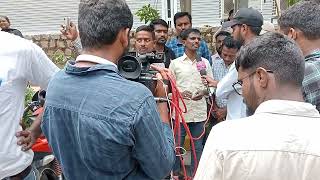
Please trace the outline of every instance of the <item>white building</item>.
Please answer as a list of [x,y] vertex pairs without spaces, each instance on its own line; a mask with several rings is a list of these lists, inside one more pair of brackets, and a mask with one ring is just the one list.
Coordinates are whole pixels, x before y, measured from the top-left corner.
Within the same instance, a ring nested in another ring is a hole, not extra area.
[[[11,19],[12,28],[17,28],[24,34],[33,34],[59,32],[60,26],[64,21],[64,17],[70,17],[72,21],[77,21],[78,4],[80,0],[0,0],[0,14],[7,16]],[[226,17],[229,9],[233,7],[233,0],[192,0],[191,14],[193,18],[193,27],[200,27],[206,25],[215,26],[219,26],[222,19]],[[150,4],[159,11],[161,17],[169,23],[173,28],[173,17],[175,13],[180,11],[180,0],[126,0],[134,15],[139,8],[146,4]],[[249,0],[249,6],[254,7],[260,10],[264,16],[265,20],[270,20],[273,16],[273,8],[274,0]],[[143,24],[136,15],[134,17],[134,28]]]

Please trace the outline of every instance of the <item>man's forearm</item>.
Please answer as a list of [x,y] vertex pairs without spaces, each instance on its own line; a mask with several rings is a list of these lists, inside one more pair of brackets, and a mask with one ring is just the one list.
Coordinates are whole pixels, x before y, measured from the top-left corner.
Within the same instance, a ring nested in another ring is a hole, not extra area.
[[36,136],[34,137],[38,137],[40,136],[42,132],[41,128],[41,124],[43,113],[42,111],[36,118],[34,122],[32,124],[28,129],[30,131]]
[[163,102],[159,102],[161,103],[157,103],[157,105],[160,116],[162,120],[162,122],[170,124],[169,123],[169,121],[170,117],[169,119],[168,108],[167,103]]

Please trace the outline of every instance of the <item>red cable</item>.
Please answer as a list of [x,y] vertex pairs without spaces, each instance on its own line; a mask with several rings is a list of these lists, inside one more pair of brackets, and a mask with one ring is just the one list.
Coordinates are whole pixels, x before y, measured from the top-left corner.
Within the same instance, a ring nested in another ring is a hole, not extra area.
[[[193,137],[183,116],[183,113],[186,113],[187,111],[186,105],[183,98],[176,85],[176,84],[175,80],[173,76],[168,75],[170,84],[171,84],[172,99],[170,103],[172,105],[170,117],[171,117],[174,112],[175,116],[175,121],[173,130],[174,136],[174,137],[178,137],[178,141],[176,144],[176,153],[180,160],[184,175],[185,179],[186,180],[192,179],[195,175],[198,164],[198,162],[196,156],[194,141],[198,140],[204,136],[205,132],[205,127],[210,118],[212,109],[213,109],[213,99],[211,102],[211,106],[207,116],[207,118],[203,126],[203,130],[199,137]],[[180,150],[181,138],[181,136],[180,121],[185,129],[186,133],[190,138],[190,142],[195,165],[195,168],[193,174],[192,172],[192,177],[188,177],[187,174],[183,158],[182,157]],[[182,102],[184,110],[184,111],[181,110],[179,101],[180,102]]]

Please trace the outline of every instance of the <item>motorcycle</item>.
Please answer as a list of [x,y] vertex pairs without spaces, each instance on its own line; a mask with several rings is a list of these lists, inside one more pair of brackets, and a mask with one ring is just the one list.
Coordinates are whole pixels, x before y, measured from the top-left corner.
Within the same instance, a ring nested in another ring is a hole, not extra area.
[[[31,147],[34,152],[34,158],[32,163],[32,167],[35,173],[36,179],[34,180],[62,180],[64,179],[61,168],[56,158],[53,156],[52,151],[45,136],[42,134],[36,141],[36,143]],[[32,98],[32,102],[28,103],[24,111],[25,124],[31,124],[36,118],[38,116],[43,112],[46,92],[42,90],[35,92]]]

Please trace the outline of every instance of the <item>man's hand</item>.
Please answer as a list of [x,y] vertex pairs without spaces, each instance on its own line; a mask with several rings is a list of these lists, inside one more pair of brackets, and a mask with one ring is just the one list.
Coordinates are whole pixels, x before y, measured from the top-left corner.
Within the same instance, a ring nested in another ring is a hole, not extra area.
[[36,140],[41,134],[42,133],[40,125],[41,125],[41,123],[43,112],[41,112],[37,117],[30,127],[29,129],[21,131],[16,133],[16,137],[18,138],[17,144],[21,146],[22,146],[22,151],[28,151],[33,146],[36,141]]
[[[73,40],[72,41],[76,40],[78,36],[78,32],[76,26],[73,22],[70,22],[70,26],[67,28],[63,25],[61,25],[62,29],[63,30],[60,30],[63,35],[67,37],[66,38],[69,40]],[[66,30],[67,29],[69,30]]]
[[195,101],[201,100],[205,94],[204,90],[198,90],[192,97],[191,99]]
[[222,121],[225,120],[227,113],[227,108],[219,108],[215,111],[215,115],[219,123],[220,122]]
[[193,93],[187,90],[185,92],[184,90],[181,94],[183,98],[184,99],[191,100],[193,95],[191,94]]
[[28,130],[24,130],[16,133],[16,137],[18,138],[17,144],[21,146],[22,151],[27,151],[32,148],[32,147],[35,143],[37,138],[35,134],[35,133],[31,132],[33,131]]
[[215,80],[211,77],[207,75],[203,75],[205,76],[202,76],[202,82],[204,85],[208,85],[210,87],[217,87],[218,81]]
[[156,74],[156,76],[159,80],[158,79],[156,87],[155,89],[154,96],[159,97],[166,97],[169,92],[168,86],[164,84],[164,81],[167,81],[168,83],[169,78],[172,74],[170,70],[166,68],[160,67],[155,65],[151,65],[151,68],[159,72],[159,73]]
[[[167,98],[168,88],[169,87],[162,82],[160,82],[165,80],[168,81],[169,79],[169,77],[167,77],[172,75],[169,69],[163,68],[155,65],[151,65],[151,68],[159,72],[156,76],[159,80],[157,82],[156,88],[154,94],[154,96]],[[157,103],[159,113],[162,120],[162,122],[169,124],[169,120],[170,120],[168,112],[168,107],[167,103]]]

